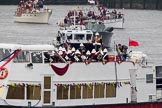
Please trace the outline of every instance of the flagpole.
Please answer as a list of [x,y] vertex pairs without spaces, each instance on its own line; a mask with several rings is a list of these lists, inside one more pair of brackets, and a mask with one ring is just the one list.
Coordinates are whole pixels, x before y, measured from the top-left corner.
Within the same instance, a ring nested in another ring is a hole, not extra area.
[[56,50],[54,50],[55,53],[63,62],[68,64],[68,62],[61,56],[60,56]]
[[129,38],[128,45],[129,53],[131,50],[129,44],[130,40],[130,36]]
[[117,85],[118,79],[117,74],[117,70],[116,57],[117,56],[116,52],[117,54],[116,49],[116,44],[114,40],[114,49],[115,55],[115,59],[114,64],[115,62],[115,71],[116,83],[116,87]]

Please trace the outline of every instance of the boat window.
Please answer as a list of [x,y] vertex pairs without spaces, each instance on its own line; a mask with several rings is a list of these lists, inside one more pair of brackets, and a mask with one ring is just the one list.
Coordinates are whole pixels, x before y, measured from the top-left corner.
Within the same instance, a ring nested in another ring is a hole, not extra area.
[[156,81],[156,85],[157,89],[162,89],[162,66],[156,66],[156,78],[157,76]]
[[86,39],[87,40],[91,40],[92,36],[92,34],[87,34]]
[[146,74],[146,83],[153,83],[153,74]]
[[21,86],[16,86],[18,85],[14,86],[9,86],[7,96],[6,98],[9,99],[24,99],[25,87]]
[[42,57],[42,53],[40,52],[32,52],[31,55],[32,63],[42,63],[43,62]]
[[74,36],[74,40],[85,40],[85,35],[83,34],[75,34]]
[[69,33],[65,35],[67,35],[67,38],[68,40],[72,40],[72,34]]
[[49,63],[51,59],[51,57],[49,53],[48,52],[44,52],[43,56],[44,54],[44,61],[45,63]]
[[39,100],[41,95],[41,88],[39,86],[35,85],[27,85],[27,99],[34,99]]
[[96,84],[94,87],[94,98],[104,98],[104,94],[105,84]]
[[71,85],[70,88],[70,99],[81,99],[81,86],[79,85]]
[[68,88],[70,87],[62,85],[58,85],[57,88],[57,99],[68,99],[68,91],[69,89]]
[[51,89],[51,77],[44,77],[44,89]]
[[84,99],[90,99],[90,98],[92,99],[94,95],[94,98],[105,98],[105,97],[107,98],[116,97],[116,90],[115,83],[107,83],[109,84],[101,83],[96,83],[95,85],[87,83],[87,84],[81,86],[80,84],[71,85],[65,84],[58,84],[57,87],[57,98],[58,100],[69,99],[81,99],[81,97]]
[[23,62],[30,62],[30,58],[29,51],[22,51],[14,58],[14,62],[18,62],[16,63]]
[[115,85],[111,84],[106,84],[106,97],[116,97],[116,89]]
[[[9,50],[11,49],[0,49],[0,60],[2,60],[8,56],[9,56],[11,51]],[[6,58],[4,61],[7,60]]]
[[93,98],[93,85],[91,84],[86,84],[88,85],[84,85],[83,88],[83,97],[84,99],[89,98]]

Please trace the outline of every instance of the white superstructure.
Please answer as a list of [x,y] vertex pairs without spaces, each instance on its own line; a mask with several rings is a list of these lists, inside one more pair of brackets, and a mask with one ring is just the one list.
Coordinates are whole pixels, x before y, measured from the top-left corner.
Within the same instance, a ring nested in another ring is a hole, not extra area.
[[124,27],[124,18],[117,18],[119,19],[114,19],[104,20],[104,25],[107,27],[111,27],[119,29],[123,29]]

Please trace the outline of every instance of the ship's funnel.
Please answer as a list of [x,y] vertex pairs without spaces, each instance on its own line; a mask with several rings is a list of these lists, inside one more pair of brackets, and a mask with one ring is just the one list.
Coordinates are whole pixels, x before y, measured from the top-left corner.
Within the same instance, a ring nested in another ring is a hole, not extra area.
[[111,46],[111,40],[113,33],[108,31],[103,31],[105,32],[99,32],[99,33],[102,38],[102,43],[104,47],[110,48]]

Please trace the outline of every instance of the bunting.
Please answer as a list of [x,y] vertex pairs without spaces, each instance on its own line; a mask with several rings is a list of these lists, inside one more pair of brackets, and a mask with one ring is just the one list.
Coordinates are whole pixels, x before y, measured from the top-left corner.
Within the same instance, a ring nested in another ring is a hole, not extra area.
[[82,86],[86,86],[90,89],[92,89],[92,86],[98,85],[102,85],[106,84],[107,85],[111,85],[117,88],[120,88],[124,86],[125,85],[130,85],[130,81],[124,81],[120,82],[102,82],[98,83],[100,82],[85,83],[79,83],[65,84],[60,83],[56,84],[57,83],[53,84],[58,87],[61,86],[62,86],[66,89],[70,86],[75,86],[79,88]]
[[5,87],[19,87],[17,86],[21,87],[32,86],[42,87],[41,86],[40,82],[39,84],[29,83],[9,83],[11,84],[1,85],[0,84],[0,88]]
[[61,76],[65,74],[67,71],[69,67],[69,64],[66,64],[66,66],[62,68],[58,67],[54,66],[56,65],[50,64],[51,67],[56,74]]

